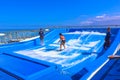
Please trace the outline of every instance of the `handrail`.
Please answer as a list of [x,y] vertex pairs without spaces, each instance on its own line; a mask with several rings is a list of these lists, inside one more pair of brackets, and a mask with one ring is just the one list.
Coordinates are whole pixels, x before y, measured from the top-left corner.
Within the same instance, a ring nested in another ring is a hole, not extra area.
[[[5,31],[1,32],[5,35],[4,36],[0,36],[0,45],[7,44],[15,42],[19,42],[26,39],[34,37],[39,36],[38,32],[39,34],[39,30],[11,30],[9,31]],[[47,32],[48,31],[45,31],[45,35]]]
[[[109,61],[108,56],[108,55],[112,55],[112,53],[116,53],[117,49],[116,49],[118,46],[120,42],[120,30],[119,30],[117,35],[114,41],[111,45],[109,49],[99,58],[94,62],[93,63],[93,64],[88,67],[87,66],[87,70],[89,70],[89,72],[80,79],[82,80],[89,80],[96,74],[98,69],[100,69]],[[99,63],[98,64],[98,62],[99,62]]]

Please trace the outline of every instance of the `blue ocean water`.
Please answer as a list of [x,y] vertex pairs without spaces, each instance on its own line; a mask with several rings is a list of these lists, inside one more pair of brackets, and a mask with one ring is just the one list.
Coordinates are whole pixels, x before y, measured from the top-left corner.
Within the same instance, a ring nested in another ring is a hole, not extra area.
[[[29,38],[33,37],[38,36],[38,31],[40,30],[31,30],[17,29],[3,29],[5,30],[0,30],[0,35],[1,33],[0,38],[0,44],[6,44],[10,42],[10,41],[14,39],[14,40],[23,39]],[[2,35],[3,34],[5,35]]]

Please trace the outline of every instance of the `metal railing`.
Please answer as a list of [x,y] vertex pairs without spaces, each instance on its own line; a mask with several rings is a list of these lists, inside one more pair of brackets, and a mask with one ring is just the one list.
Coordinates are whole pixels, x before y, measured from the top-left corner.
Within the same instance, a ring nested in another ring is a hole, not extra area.
[[[36,30],[15,30],[3,31],[1,32],[0,30],[0,34],[2,33],[2,34],[6,34],[1,36],[1,35],[0,36],[0,46],[2,44],[6,44],[14,42],[18,42],[22,40],[24,40],[28,38],[32,38],[33,37],[38,36],[39,29],[34,29]],[[90,28],[107,28],[108,26],[112,28],[119,28],[120,30],[120,25],[89,25],[85,26],[81,25],[83,26],[55,26],[41,27],[42,28],[45,30],[47,29],[48,30],[56,29],[63,28],[69,29],[78,28],[87,28],[85,29]]]
[[26,39],[34,37],[39,36],[38,32],[39,34],[39,30],[11,30],[13,31],[8,31],[0,32],[0,34],[4,34],[5,35],[1,35],[0,38],[0,45],[11,43],[15,42],[19,42]]

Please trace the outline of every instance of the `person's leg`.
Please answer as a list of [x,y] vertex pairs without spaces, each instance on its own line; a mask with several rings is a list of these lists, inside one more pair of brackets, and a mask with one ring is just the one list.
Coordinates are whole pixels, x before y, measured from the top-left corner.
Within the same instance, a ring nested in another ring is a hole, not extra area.
[[64,50],[66,48],[65,45],[65,41],[64,39],[63,44]]
[[62,50],[62,44],[60,44],[60,50]]
[[41,42],[42,46],[44,44],[43,40],[42,38]]
[[62,48],[63,42],[61,40],[60,46],[60,50],[62,50]]
[[63,45],[64,49],[67,48],[65,46],[65,42]]
[[42,46],[44,43],[44,38],[42,37],[40,37],[41,43]]
[[107,47],[111,46],[110,45],[110,41],[107,42]]
[[104,49],[106,49],[106,41],[104,44]]

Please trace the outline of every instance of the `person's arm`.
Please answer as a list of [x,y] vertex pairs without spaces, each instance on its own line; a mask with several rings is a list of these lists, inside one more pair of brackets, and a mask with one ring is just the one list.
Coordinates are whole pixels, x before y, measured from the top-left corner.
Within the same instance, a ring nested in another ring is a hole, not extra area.
[[110,59],[115,59],[118,58],[116,59],[120,58],[120,55],[111,55],[107,57]]
[[61,35],[60,38],[58,42],[58,44],[61,40]]

